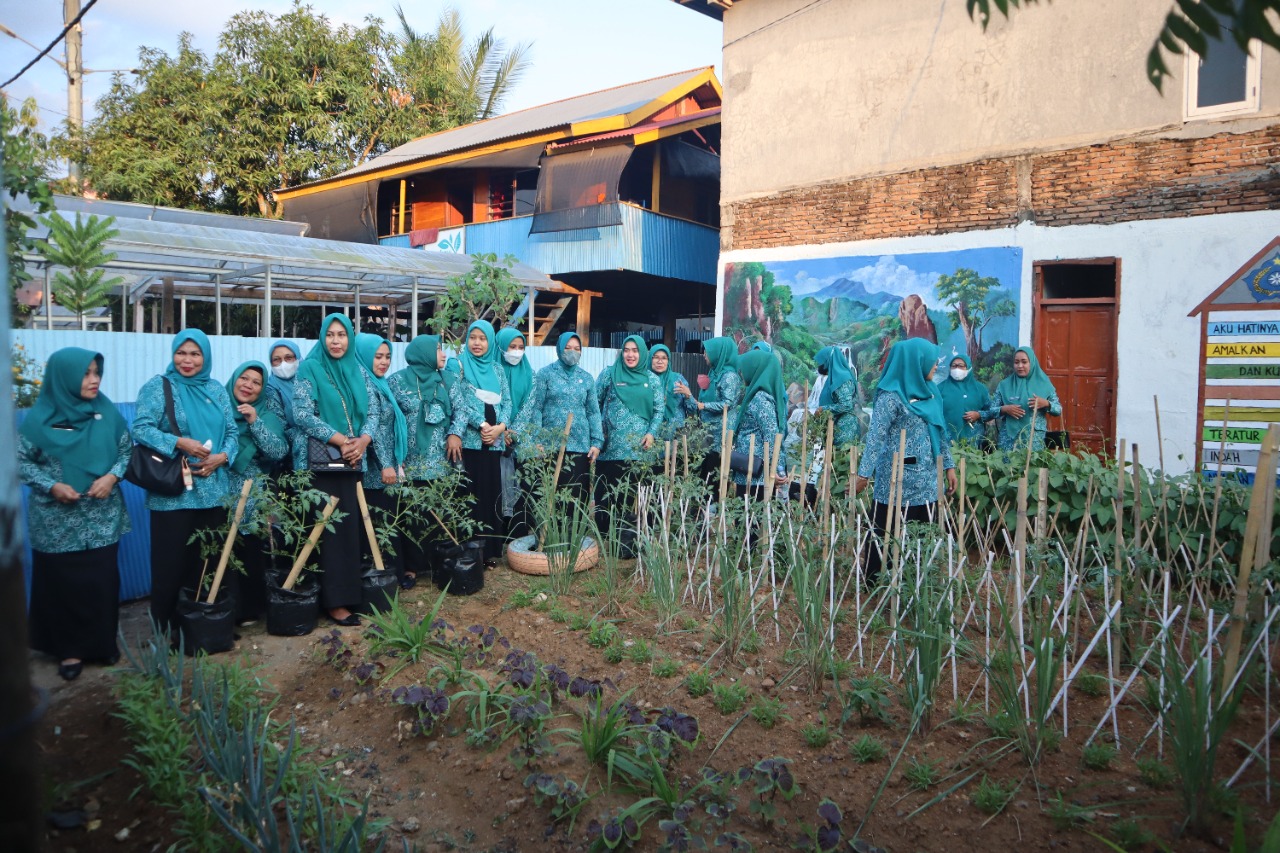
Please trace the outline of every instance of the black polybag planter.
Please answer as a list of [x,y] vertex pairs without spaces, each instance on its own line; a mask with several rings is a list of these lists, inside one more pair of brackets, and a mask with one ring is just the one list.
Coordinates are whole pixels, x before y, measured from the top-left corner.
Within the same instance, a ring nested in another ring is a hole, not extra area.
[[618,559],[634,559],[636,556],[636,546],[637,536],[635,528],[629,525],[622,525],[617,529],[616,544],[617,553],[614,555]]
[[181,633],[186,654],[193,655],[202,651],[208,654],[215,654],[230,650],[234,647],[235,603],[227,585],[223,585],[216,600],[212,603],[205,602],[202,597],[193,598],[194,592],[186,589],[180,591],[176,607],[177,621]]
[[433,584],[439,589],[444,589],[450,580],[450,573],[445,567],[445,562],[451,552],[459,548],[450,541],[446,540],[440,540],[429,543],[425,549],[427,564],[431,572]]
[[398,590],[398,578],[394,571],[379,571],[373,568],[366,567],[362,575],[362,600],[356,612],[367,615],[375,611],[382,611],[389,610]]
[[483,589],[485,569],[484,564],[484,542],[473,540],[456,547],[450,548],[443,564],[448,574],[448,593],[456,595],[471,595]]
[[319,586],[305,573],[290,591],[283,589],[282,585],[287,578],[288,571],[272,571],[268,573],[267,590],[267,610],[266,627],[268,634],[279,636],[303,636],[314,630],[318,622],[318,608]]

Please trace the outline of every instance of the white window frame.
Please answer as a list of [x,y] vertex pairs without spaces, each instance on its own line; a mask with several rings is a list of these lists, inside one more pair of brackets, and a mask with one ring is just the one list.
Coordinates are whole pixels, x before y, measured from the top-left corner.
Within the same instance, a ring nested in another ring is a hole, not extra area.
[[1188,119],[1213,118],[1258,112],[1260,105],[1260,96],[1261,60],[1258,40],[1250,40],[1247,53],[1245,79],[1246,87],[1246,98],[1240,101],[1202,107],[1197,106],[1198,98],[1199,68],[1201,59],[1198,53],[1188,50],[1185,55],[1185,90],[1184,115]]

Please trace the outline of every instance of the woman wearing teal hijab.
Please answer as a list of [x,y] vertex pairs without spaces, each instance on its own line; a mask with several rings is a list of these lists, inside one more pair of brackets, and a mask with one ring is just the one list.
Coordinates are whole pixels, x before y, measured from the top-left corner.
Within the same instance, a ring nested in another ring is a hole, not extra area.
[[[138,392],[132,433],[136,441],[166,455],[182,453],[192,473],[192,486],[175,497],[148,493],[146,504],[150,511],[151,615],[164,629],[172,628],[180,591],[196,587],[202,564],[199,544],[190,541],[196,531],[218,529],[227,520],[223,500],[230,491],[228,470],[238,453],[238,438],[233,409],[225,387],[211,377],[212,357],[209,338],[200,330],[190,329],[178,333],[172,340],[171,357],[164,373],[148,380]],[[171,423],[166,413],[166,386],[172,397],[176,425]]]
[[[776,436],[787,434],[787,406],[780,362],[770,351],[754,349],[740,357],[738,369],[745,387],[742,403],[736,420],[738,428],[734,436],[733,452],[749,458],[754,450],[754,460],[763,461],[766,447],[771,456],[774,452]],[[745,494],[748,484],[746,471],[733,469],[732,477],[740,496]],[[776,460],[777,484],[781,486],[788,482],[783,456],[780,451]],[[754,492],[763,486],[765,478],[761,468],[761,475],[751,478],[750,485]]]
[[[738,343],[731,337],[717,337],[703,342],[704,356],[708,363],[708,387],[699,394],[696,405],[709,434],[709,451],[704,459],[703,476],[710,476],[719,473],[722,433],[736,431],[737,417],[742,404],[743,384],[737,370],[738,356]],[[687,386],[676,385],[675,392],[690,399],[694,396]]]
[[990,394],[985,385],[973,377],[971,363],[967,356],[957,353],[950,361],[948,378],[939,385],[950,442],[963,442],[988,451],[990,443],[986,436],[984,410],[990,406]]
[[629,518],[631,513],[616,503],[627,504],[621,484],[631,463],[643,460],[653,463],[658,457],[655,447],[665,414],[662,380],[648,369],[649,349],[641,335],[629,335],[624,341],[620,354],[611,367],[601,372],[596,382],[596,395],[600,408],[605,441],[597,462],[596,500],[597,518],[607,528],[609,512],[617,511]]
[[[524,334],[517,328],[509,326],[500,330],[496,337],[501,369],[505,375],[512,399],[512,416],[517,416],[531,393],[534,374],[526,356],[526,340]],[[513,431],[508,434],[508,442],[500,463],[502,504],[501,515],[505,519],[508,534],[514,538],[525,534],[523,522],[516,519],[521,496],[515,456],[514,435]]]
[[[449,469],[445,454],[445,439],[451,416],[450,391],[457,378],[444,369],[446,358],[439,335],[419,335],[411,341],[405,351],[407,367],[391,375],[387,383],[408,425],[408,446],[404,466],[405,476],[416,484],[421,485],[446,475]],[[426,569],[425,543],[407,535],[401,539],[401,588],[408,589],[415,585],[418,573]]]
[[[391,363],[391,344],[379,334],[357,333],[355,346],[358,359],[373,392],[370,396],[370,407],[377,409],[379,428],[373,437],[362,482],[367,501],[374,513],[375,523],[382,525],[377,514],[394,515],[397,501],[388,491],[388,487],[400,482],[408,449],[408,424],[394,397],[387,378]],[[383,556],[385,569],[395,572],[401,581],[405,578],[403,566],[403,548],[395,547],[394,553],[386,552]],[[362,558],[368,558],[367,563],[372,564],[372,547],[366,532],[362,537]]]
[[671,350],[665,345],[659,344],[651,348],[649,358],[649,369],[661,380],[664,400],[664,415],[660,433],[658,438],[664,441],[672,439],[685,422],[686,416],[697,412],[696,401],[690,396],[683,396],[675,391],[678,386],[688,387],[688,383],[684,376],[672,368]]
[[[229,472],[230,494],[238,494],[246,480],[260,480],[289,454],[284,412],[276,395],[269,392],[267,367],[261,362],[249,361],[236,368],[225,387],[232,402],[238,438],[237,454]],[[235,600],[237,623],[244,624],[257,620],[266,610],[265,572],[270,548],[264,537],[269,522],[257,518],[255,503],[251,499],[246,505],[244,518],[234,550],[244,568],[244,573],[228,573]]]
[[1013,360],[1013,373],[998,385],[989,405],[983,412],[984,417],[997,419],[997,445],[1000,450],[1025,450],[1029,438],[1033,450],[1043,449],[1047,427],[1046,415],[1060,416],[1062,412],[1060,400],[1051,381],[1041,368],[1034,352],[1028,345],[1015,350]]
[[858,394],[856,377],[850,367],[846,355],[839,347],[829,346],[819,350],[814,358],[818,372],[826,378],[819,396],[819,407],[828,411],[834,419],[834,447],[846,448],[859,439],[858,408],[857,402]]
[[116,646],[120,584],[117,562],[119,538],[131,528],[118,483],[128,465],[133,447],[128,428],[112,401],[99,392],[103,368],[103,356],[87,349],[65,348],[51,354],[46,365],[40,395],[20,426],[17,443],[19,477],[30,490],[27,512],[28,538],[32,548],[32,570],[28,621],[30,646],[59,660],[59,675],[69,681],[79,676],[85,659],[114,663],[119,654]]
[[868,584],[877,581],[881,565],[880,541],[887,526],[894,456],[899,452],[901,432],[906,431],[906,444],[900,486],[904,521],[927,521],[933,518],[937,495],[936,459],[941,456],[950,492],[956,488],[956,476],[947,438],[941,398],[933,382],[940,353],[937,345],[918,337],[896,342],[891,349],[877,388],[867,440],[855,484],[855,492],[860,492],[874,477],[873,542],[866,555],[864,574]]
[[460,359],[462,368],[460,380],[452,387],[452,417],[446,444],[446,453],[451,461],[460,461],[465,469],[474,501],[472,511],[477,527],[476,537],[484,540],[486,565],[495,565],[502,552],[501,458],[506,446],[505,432],[512,421],[510,390],[504,372],[499,368],[494,329],[488,321],[478,320],[469,325]]
[[590,466],[599,454],[604,442],[601,414],[593,376],[579,365],[582,354],[582,342],[576,332],[565,332],[559,336],[556,345],[557,359],[535,373],[532,389],[516,420],[515,430],[522,438],[523,452],[556,453],[562,441],[569,414],[574,415],[566,443],[566,455],[560,485],[568,484],[583,498],[587,497],[586,486],[590,479]]
[[295,469],[307,469],[309,439],[337,448],[346,467],[314,472],[314,486],[339,499],[338,508],[347,514],[323,533],[318,558],[321,577],[321,604],[335,623],[342,626],[359,626],[360,620],[351,610],[361,602],[361,542],[363,533],[356,486],[366,468],[367,451],[381,428],[381,407],[373,405],[378,393],[366,372],[360,367],[352,324],[344,314],[330,314],[321,323],[321,338],[304,358],[294,383],[294,416],[297,427],[294,448]]

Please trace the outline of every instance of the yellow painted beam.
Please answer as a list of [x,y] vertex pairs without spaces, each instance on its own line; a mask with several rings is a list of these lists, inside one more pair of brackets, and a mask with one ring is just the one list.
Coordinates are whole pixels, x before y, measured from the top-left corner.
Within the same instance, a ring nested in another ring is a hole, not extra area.
[[407,182],[404,178],[399,181],[399,196],[398,223],[397,234],[401,234],[405,233],[404,225],[405,217],[406,193]]

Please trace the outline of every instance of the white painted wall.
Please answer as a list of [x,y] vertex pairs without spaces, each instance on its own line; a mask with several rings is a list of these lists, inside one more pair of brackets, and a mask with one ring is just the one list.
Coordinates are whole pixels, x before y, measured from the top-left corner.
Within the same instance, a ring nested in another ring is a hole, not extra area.
[[[1159,398],[1165,467],[1171,472],[1189,471],[1195,459],[1200,324],[1186,314],[1280,233],[1280,210],[1112,224],[1052,228],[1026,223],[1014,228],[943,235],[727,252],[720,256],[719,280],[723,282],[725,262],[942,252],[985,247],[1020,247],[1023,251],[1019,343],[1031,343],[1033,263],[1040,261],[1113,257],[1120,261],[1120,307],[1118,325],[1117,437],[1138,445],[1145,465],[1155,465],[1158,458],[1154,397]],[[723,286],[718,293],[716,330],[723,329]]]

